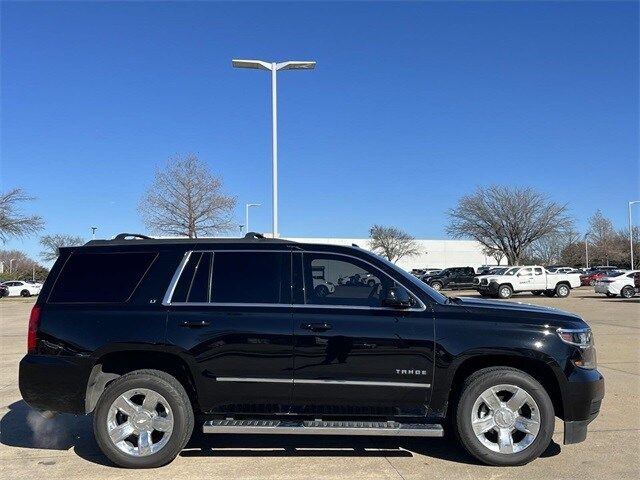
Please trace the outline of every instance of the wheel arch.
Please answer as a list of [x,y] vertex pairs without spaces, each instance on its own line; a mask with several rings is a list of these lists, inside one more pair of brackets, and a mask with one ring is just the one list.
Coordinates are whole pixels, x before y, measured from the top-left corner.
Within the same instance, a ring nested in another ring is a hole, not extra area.
[[180,355],[162,350],[138,349],[134,350],[124,350],[110,351],[99,356],[96,360],[88,378],[85,397],[85,413],[93,412],[99,398],[110,383],[121,376],[132,371],[144,369],[152,369],[162,371],[176,378],[184,387],[195,410],[199,410],[199,406],[196,386],[190,366]]
[[453,406],[459,397],[464,380],[469,376],[482,369],[493,367],[509,367],[519,369],[530,375],[542,385],[550,396],[556,416],[563,418],[564,411],[561,386],[558,377],[551,366],[542,359],[531,356],[526,356],[511,354],[490,354],[488,355],[476,355],[464,358],[456,367],[451,379],[446,411],[446,415],[453,411]]

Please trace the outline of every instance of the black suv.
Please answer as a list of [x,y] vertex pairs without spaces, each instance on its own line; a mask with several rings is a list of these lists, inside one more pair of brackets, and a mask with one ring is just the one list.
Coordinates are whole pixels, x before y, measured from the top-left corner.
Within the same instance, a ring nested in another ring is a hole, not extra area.
[[[28,329],[28,353],[20,363],[19,387],[24,400],[35,409],[93,415],[94,434],[101,449],[116,465],[139,468],[168,464],[185,446],[195,425],[205,433],[369,435],[440,437],[449,427],[473,456],[490,465],[521,465],[539,456],[549,445],[557,416],[564,421],[564,443],[583,442],[588,424],[599,412],[605,384],[596,367],[592,334],[587,324],[576,315],[535,306],[475,299],[447,298],[381,257],[356,247],[296,243],[249,234],[248,238],[163,240],[123,233],[112,240],[94,240],[81,247],[62,248],[32,311]],[[357,276],[376,282],[339,284],[338,279]],[[324,279],[313,278],[321,269]]]
[[475,271],[472,267],[454,267],[452,268],[447,268],[436,274],[423,277],[423,281],[436,290],[449,289],[458,289],[473,288],[473,280],[476,276]]

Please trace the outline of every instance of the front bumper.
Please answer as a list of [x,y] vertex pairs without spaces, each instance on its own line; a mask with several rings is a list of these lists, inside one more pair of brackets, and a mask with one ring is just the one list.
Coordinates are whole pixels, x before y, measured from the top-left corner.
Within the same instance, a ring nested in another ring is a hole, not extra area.
[[484,284],[474,284],[474,287],[478,292],[482,293],[493,294],[497,294],[499,286],[499,284],[495,282],[490,282],[492,283]]
[[27,354],[21,361],[19,367],[19,388],[24,401],[34,409],[66,413],[85,414],[85,398],[88,379],[93,363],[91,359],[86,357],[52,356],[45,355]]
[[570,444],[582,442],[586,439],[588,424],[596,418],[599,413],[604,396],[604,379],[598,371],[576,368],[569,377],[564,389],[563,398],[564,418],[564,444]]

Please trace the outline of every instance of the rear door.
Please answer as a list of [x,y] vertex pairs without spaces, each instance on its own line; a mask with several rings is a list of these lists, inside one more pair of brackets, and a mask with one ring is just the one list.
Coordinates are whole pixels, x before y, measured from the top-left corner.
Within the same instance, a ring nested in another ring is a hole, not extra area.
[[461,287],[471,287],[473,284],[473,280],[475,276],[475,271],[470,267],[466,267],[462,269],[462,273],[460,281]]
[[[433,316],[423,303],[417,300],[413,308],[402,310],[383,307],[382,302],[388,288],[397,283],[383,272],[366,261],[346,255],[322,252],[294,253],[294,298],[293,313],[295,337],[294,406],[302,412],[359,415],[382,414],[395,408],[425,408],[430,397],[433,367]],[[321,269],[324,273],[325,280],[332,283],[345,276],[359,276],[374,282],[337,285],[327,296],[313,283],[313,273]]]
[[534,267],[533,270],[532,287],[531,285],[532,290],[546,290],[546,276],[542,267]]
[[194,367],[201,405],[206,411],[237,412],[281,412],[292,399],[293,339],[290,299],[290,266],[291,255],[289,251],[247,251],[218,250],[188,252],[165,299],[169,314],[167,339]]

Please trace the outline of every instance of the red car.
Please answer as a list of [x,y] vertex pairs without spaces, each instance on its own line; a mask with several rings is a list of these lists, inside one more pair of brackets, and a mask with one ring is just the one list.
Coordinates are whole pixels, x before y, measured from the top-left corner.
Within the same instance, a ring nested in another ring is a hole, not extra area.
[[607,271],[595,271],[580,276],[581,286],[593,286],[596,281],[607,276]]

